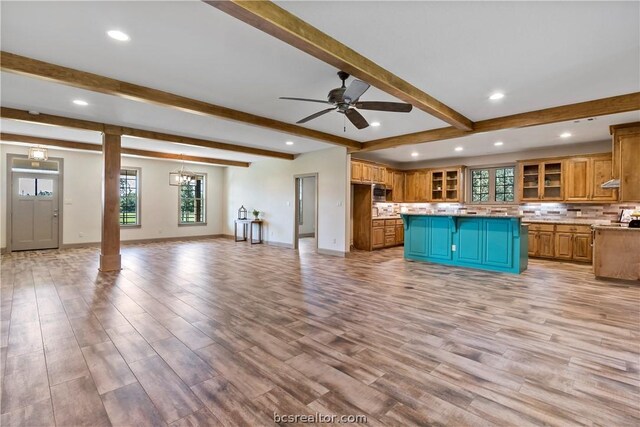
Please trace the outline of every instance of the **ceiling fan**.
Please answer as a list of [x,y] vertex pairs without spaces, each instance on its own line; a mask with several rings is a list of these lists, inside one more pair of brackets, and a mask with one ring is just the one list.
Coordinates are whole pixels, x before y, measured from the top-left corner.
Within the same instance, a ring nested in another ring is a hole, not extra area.
[[359,101],[359,99],[368,89],[370,85],[360,80],[353,80],[347,88],[344,82],[349,78],[349,74],[340,70],[337,74],[342,81],[342,86],[331,90],[328,95],[327,100],[320,100],[303,98],[287,97],[280,97],[280,99],[320,103],[332,105],[332,107],[315,113],[296,122],[302,124],[328,113],[334,111],[344,114],[351,122],[355,126],[359,129],[364,129],[370,125],[366,120],[356,109],[406,113],[412,110],[412,104],[390,102],[368,101]]

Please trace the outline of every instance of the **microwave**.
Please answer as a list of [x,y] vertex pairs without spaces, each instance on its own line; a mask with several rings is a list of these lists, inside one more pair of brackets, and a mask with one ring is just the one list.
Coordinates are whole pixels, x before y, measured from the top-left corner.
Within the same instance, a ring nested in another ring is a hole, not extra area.
[[373,192],[372,190],[373,196],[373,202],[385,202],[386,200],[386,187],[383,185],[374,185],[372,186]]

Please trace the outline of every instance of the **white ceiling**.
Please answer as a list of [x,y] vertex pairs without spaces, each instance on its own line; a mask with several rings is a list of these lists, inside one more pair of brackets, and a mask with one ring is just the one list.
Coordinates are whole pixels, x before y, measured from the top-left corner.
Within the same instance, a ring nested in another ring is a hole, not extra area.
[[[387,161],[399,164],[409,169],[413,163],[437,159],[450,159],[528,151],[551,146],[569,145],[599,141],[610,140],[609,125],[640,121],[640,111],[626,113],[597,117],[593,121],[583,120],[557,123],[544,126],[502,130],[494,132],[474,134],[466,137],[414,145],[408,145],[355,155],[359,157],[382,162]],[[561,139],[560,135],[566,132],[571,133],[571,137]],[[497,141],[504,142],[500,147],[493,144]],[[455,147],[462,147],[463,151],[455,151]],[[417,157],[410,156],[414,152],[418,153]]]
[[[640,91],[640,2],[333,2],[286,1],[280,5],[475,121],[514,113]],[[334,68],[203,3],[199,2],[2,2],[1,45],[3,50],[159,89],[291,123],[322,108],[321,104],[277,100],[278,96],[324,98],[328,90],[339,85]],[[299,153],[328,148],[328,144],[229,121],[186,113],[18,76],[2,73],[1,105],[271,149]],[[447,126],[442,122],[416,109],[410,114],[364,112],[366,119],[380,121],[383,126],[358,131],[349,124],[343,133],[343,116],[333,112],[307,124],[310,128],[363,141]],[[556,145],[558,124],[507,132],[499,137],[514,140],[504,150]],[[602,118],[583,127],[572,143],[600,140],[607,134],[607,119]],[[463,155],[493,153],[494,136],[477,135],[461,139],[470,142]],[[449,157],[458,140],[422,144],[430,158]],[[403,161],[415,146],[379,151],[380,160]],[[246,154],[206,150],[192,154],[252,161]],[[166,143],[130,140],[124,145],[143,144],[139,148],[173,151],[175,147]],[[120,43],[106,37],[105,32],[116,27],[131,35],[131,42]],[[363,100],[395,100],[373,87],[363,96]],[[502,90],[507,96],[496,104],[486,99],[494,90]],[[91,104],[83,108],[70,103],[80,97]],[[620,115],[613,120],[636,121],[637,116]],[[296,141],[294,146],[283,145],[286,140]],[[203,149],[180,147],[183,152]]]

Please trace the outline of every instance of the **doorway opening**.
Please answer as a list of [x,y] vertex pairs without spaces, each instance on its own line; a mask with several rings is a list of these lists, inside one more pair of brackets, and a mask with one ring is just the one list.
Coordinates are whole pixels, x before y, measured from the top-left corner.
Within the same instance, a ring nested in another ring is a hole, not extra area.
[[24,156],[10,155],[7,159],[8,168],[7,192],[10,196],[7,201],[7,251],[52,249],[59,248],[62,225],[62,213],[60,207],[62,184],[62,159],[37,160],[31,160]]
[[295,192],[294,249],[298,249],[302,252],[313,252],[317,251],[318,243],[317,235],[318,211],[318,174],[295,175]]

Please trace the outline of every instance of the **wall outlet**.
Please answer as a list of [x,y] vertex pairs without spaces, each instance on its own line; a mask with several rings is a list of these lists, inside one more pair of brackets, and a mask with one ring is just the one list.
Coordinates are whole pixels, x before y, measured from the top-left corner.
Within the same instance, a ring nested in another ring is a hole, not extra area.
[[163,234],[163,230],[159,229],[158,232],[158,234]]
[[340,207],[344,204],[343,203],[342,201],[338,201],[337,204],[338,207]]
[[577,211],[576,214],[577,217],[581,217],[582,216],[582,212],[581,211]]
[[334,238],[333,240],[333,244],[336,244],[337,243],[337,239]]
[[84,232],[79,232],[78,235],[80,238],[86,237],[85,236]]
[[456,244],[452,245],[452,252],[455,252],[456,250],[456,245],[454,245]]

